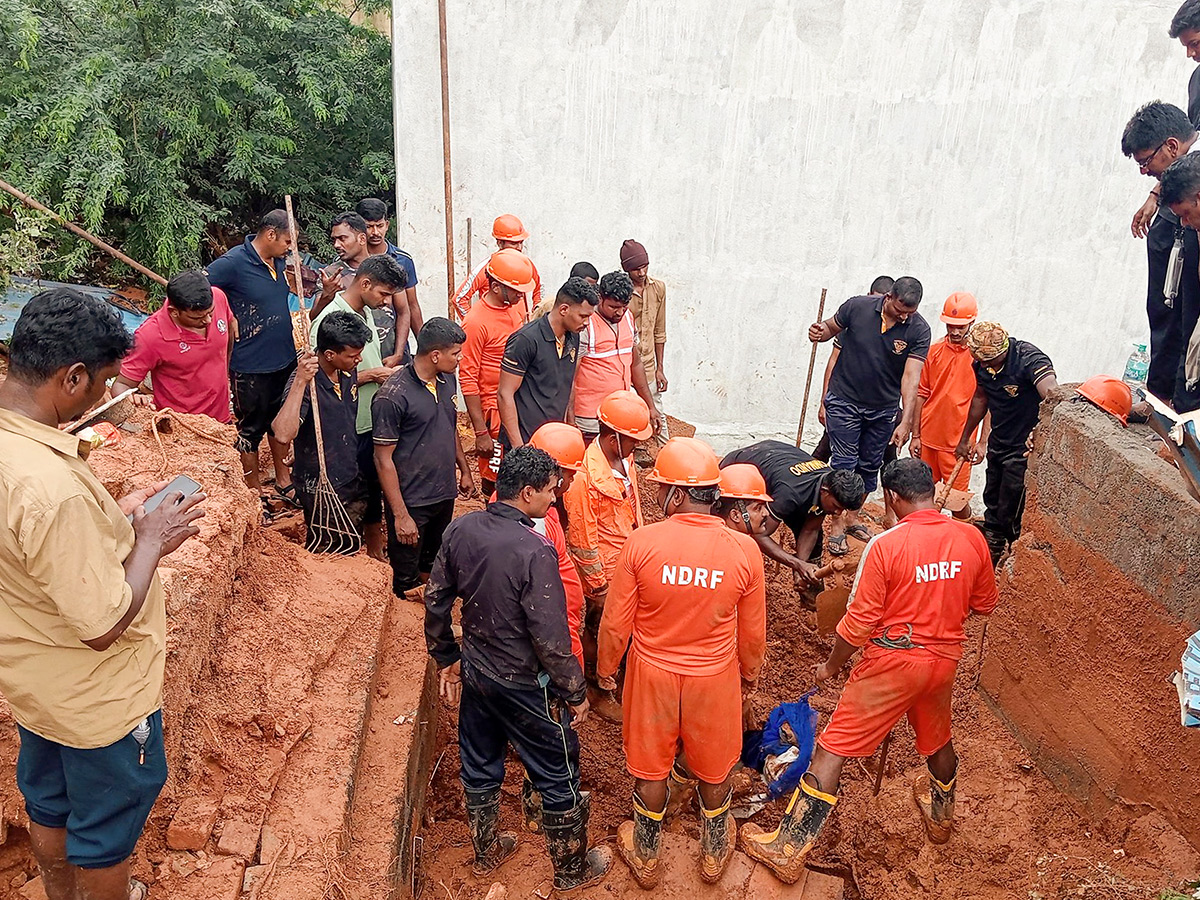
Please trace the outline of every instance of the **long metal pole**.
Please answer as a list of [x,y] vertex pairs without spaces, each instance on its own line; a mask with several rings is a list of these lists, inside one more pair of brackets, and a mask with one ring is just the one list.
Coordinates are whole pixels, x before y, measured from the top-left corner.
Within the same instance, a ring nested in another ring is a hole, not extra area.
[[[818,345],[814,342],[812,347],[805,386],[796,441],[796,447],[801,446],[803,433],[816,359]],[[820,297],[817,322],[822,322],[827,293],[827,289],[823,288]]]
[[448,59],[446,13],[446,0],[438,0],[440,52],[444,168],[446,259],[448,286],[447,310],[450,318],[454,318],[453,296],[457,286],[454,263],[454,242],[452,192],[449,88],[448,83]]
[[401,136],[400,125],[401,118],[400,65],[398,32],[394,1],[390,13],[390,27],[392,78],[392,106],[394,158],[394,168],[395,176],[393,217],[395,221],[397,245],[401,244],[399,231],[402,202],[401,168],[400,161]]

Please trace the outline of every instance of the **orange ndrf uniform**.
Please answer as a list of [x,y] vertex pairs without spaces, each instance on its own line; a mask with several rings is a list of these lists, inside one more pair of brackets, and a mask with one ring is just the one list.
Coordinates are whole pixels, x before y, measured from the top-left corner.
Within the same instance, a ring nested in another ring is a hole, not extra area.
[[[921,445],[920,458],[931,467],[935,482],[945,482],[950,478],[958,461],[955,454],[976,388],[973,360],[965,345],[957,345],[944,338],[931,346],[919,380],[918,394],[924,401],[919,426]],[[964,491],[969,488],[971,464],[965,463],[952,487]]]
[[[485,302],[480,302],[468,310],[462,325],[466,338],[462,348],[459,367],[459,380],[463,395],[479,395],[488,432],[495,441],[499,438],[498,388],[500,364],[508,337],[525,323],[525,315],[519,305],[502,308],[494,307]],[[496,452],[491,458],[479,458],[478,464],[481,477],[492,482],[496,480],[499,461],[499,443]]]
[[665,780],[673,764],[680,739],[691,770],[702,781],[716,785],[726,778],[739,757],[742,744],[741,680],[756,680],[766,652],[766,611],[762,555],[752,538],[730,530],[714,515],[679,514],[640,529],[629,538],[618,562],[601,623],[597,670],[599,677],[613,676],[632,637],[623,698],[623,742],[629,772],[641,780]]
[[545,517],[545,535],[554,546],[558,556],[559,570],[566,598],[568,626],[571,638],[572,652],[583,668],[584,664],[581,636],[584,602],[583,588],[574,562],[568,553],[565,533],[556,508],[552,506]]
[[998,601],[997,585],[987,544],[978,529],[929,509],[912,513],[893,528],[872,538],[863,554],[846,613],[836,628],[839,635],[853,646],[866,648],[861,660],[854,668],[828,725],[818,741],[821,747],[838,756],[856,758],[871,756],[899,719],[906,714],[916,736],[917,751],[928,758],[950,741],[951,692],[965,634],[962,626],[970,613],[991,614]]
[[567,538],[569,550],[578,567],[586,594],[595,597],[607,590],[620,553],[630,535],[642,524],[638,483],[632,457],[625,461],[626,471],[630,476],[628,488],[613,471],[597,440],[589,445],[584,455],[584,465],[576,474],[564,498],[564,504],[568,514]]
[[[459,286],[452,300],[455,321],[465,323],[466,316],[490,288],[490,284],[487,273],[488,258],[484,260]],[[534,265],[533,270],[535,286],[531,294],[526,294],[522,321],[528,320],[532,310],[541,301],[542,291],[540,275]]]

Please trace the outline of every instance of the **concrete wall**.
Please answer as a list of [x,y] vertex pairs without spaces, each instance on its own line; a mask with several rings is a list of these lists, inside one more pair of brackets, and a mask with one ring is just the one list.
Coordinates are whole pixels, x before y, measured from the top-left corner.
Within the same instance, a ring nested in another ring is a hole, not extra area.
[[[830,288],[830,311],[881,273],[917,275],[926,285],[929,313],[954,289],[976,291],[984,312],[1052,354],[1063,380],[1079,380],[1098,371],[1121,372],[1132,341],[1144,334],[1145,251],[1127,225],[1151,184],[1119,152],[1120,130],[1138,104],[1157,97],[1184,105],[1191,65],[1165,32],[1177,0],[741,0],[590,0],[475,2],[448,0],[454,202],[458,278],[464,275],[466,217],[474,218],[474,260],[490,251],[490,220],[501,211],[517,213],[533,234],[527,246],[551,291],[579,258],[613,270],[621,240],[635,236],[649,247],[653,272],[669,284],[668,408],[708,433],[794,433],[810,346],[804,338],[822,286]],[[402,137],[398,152],[399,240],[417,259],[426,314],[441,311],[446,288],[436,2],[394,4]]]

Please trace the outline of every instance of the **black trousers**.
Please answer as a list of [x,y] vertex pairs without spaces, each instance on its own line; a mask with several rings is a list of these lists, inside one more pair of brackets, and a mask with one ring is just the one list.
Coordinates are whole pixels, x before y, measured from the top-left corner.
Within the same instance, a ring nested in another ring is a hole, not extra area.
[[985,510],[982,529],[995,562],[1008,545],[1019,537],[1025,497],[1025,477],[1029,461],[1022,451],[989,452],[987,456],[986,480],[983,495]]
[[1175,303],[1180,309],[1181,326],[1180,335],[1181,346],[1174,395],[1174,408],[1179,412],[1189,412],[1200,408],[1200,385],[1189,391],[1186,386],[1184,356],[1188,341],[1200,318],[1200,247],[1195,230],[1184,229],[1184,266],[1180,294]]
[[394,520],[390,508],[386,517],[388,536],[388,555],[393,574],[393,592],[398,596],[420,585],[422,575],[428,576],[441,545],[443,533],[452,520],[454,509],[454,498],[427,506],[408,506],[408,512],[416,524],[419,534],[417,544],[404,544],[399,541],[396,533]]
[[357,435],[358,464],[360,475],[364,484],[365,509],[363,525],[379,524],[383,518],[383,496],[377,469],[374,460],[374,445],[372,433],[368,432]]
[[1184,345],[1182,330],[1183,296],[1177,297],[1173,308],[1166,306],[1164,296],[1164,283],[1175,238],[1176,226],[1161,217],[1156,217],[1147,234],[1146,242],[1148,265],[1148,278],[1146,306],[1150,332],[1150,363],[1147,378],[1147,389],[1157,397],[1168,401],[1173,400],[1178,370]]
[[569,708],[549,692],[549,678],[543,674],[545,685],[539,688],[526,688],[500,682],[477,670],[464,659],[462,663],[462,692],[459,709],[460,779],[468,794],[482,794],[499,790],[504,779],[507,748],[511,745],[519,757],[533,786],[542,796],[543,808],[551,812],[564,812],[575,808],[580,801],[579,738],[569,723]]

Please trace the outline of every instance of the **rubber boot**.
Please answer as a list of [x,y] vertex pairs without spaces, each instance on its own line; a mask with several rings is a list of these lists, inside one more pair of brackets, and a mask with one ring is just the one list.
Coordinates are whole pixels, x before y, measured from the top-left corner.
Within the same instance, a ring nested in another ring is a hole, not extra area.
[[671,770],[668,777],[668,798],[662,821],[668,824],[680,814],[694,793],[699,781],[691,778],[689,773],[676,761]]
[[532,833],[540,833],[542,829],[542,800],[540,792],[536,791],[527,774],[522,783],[521,799],[525,829]]
[[730,805],[733,791],[731,786],[724,801],[714,810],[709,810],[705,805],[702,797],[698,796],[700,808],[700,817],[701,877],[707,884],[714,884],[720,880],[733,854],[737,838],[737,825],[730,811]]
[[927,776],[919,776],[915,781],[913,787],[914,797],[921,812],[927,836],[931,843],[943,844],[948,841],[952,833],[955,802],[956,771],[948,783],[941,783],[931,772]]
[[567,894],[598,884],[610,870],[612,863],[612,851],[604,846],[588,849],[587,830],[590,808],[590,798],[585,794],[574,809],[564,812],[543,811],[543,829],[554,870],[553,886],[556,891]]
[[475,855],[472,871],[477,876],[484,876],[496,869],[515,853],[518,838],[514,832],[497,831],[500,803],[500,789],[483,793],[467,792],[467,810],[469,827]]
[[806,773],[799,788],[794,791],[779,827],[773,832],[764,832],[762,828],[752,823],[743,824],[740,835],[740,845],[748,856],[766,866],[784,883],[794,884],[804,871],[806,858],[812,848],[821,829],[837,802],[836,796],[824,793],[810,784],[811,775]]
[[618,829],[618,853],[631,870],[639,886],[650,890],[658,884],[660,876],[659,859],[662,827],[665,813],[649,811],[635,791],[633,795],[633,819],[622,823]]

